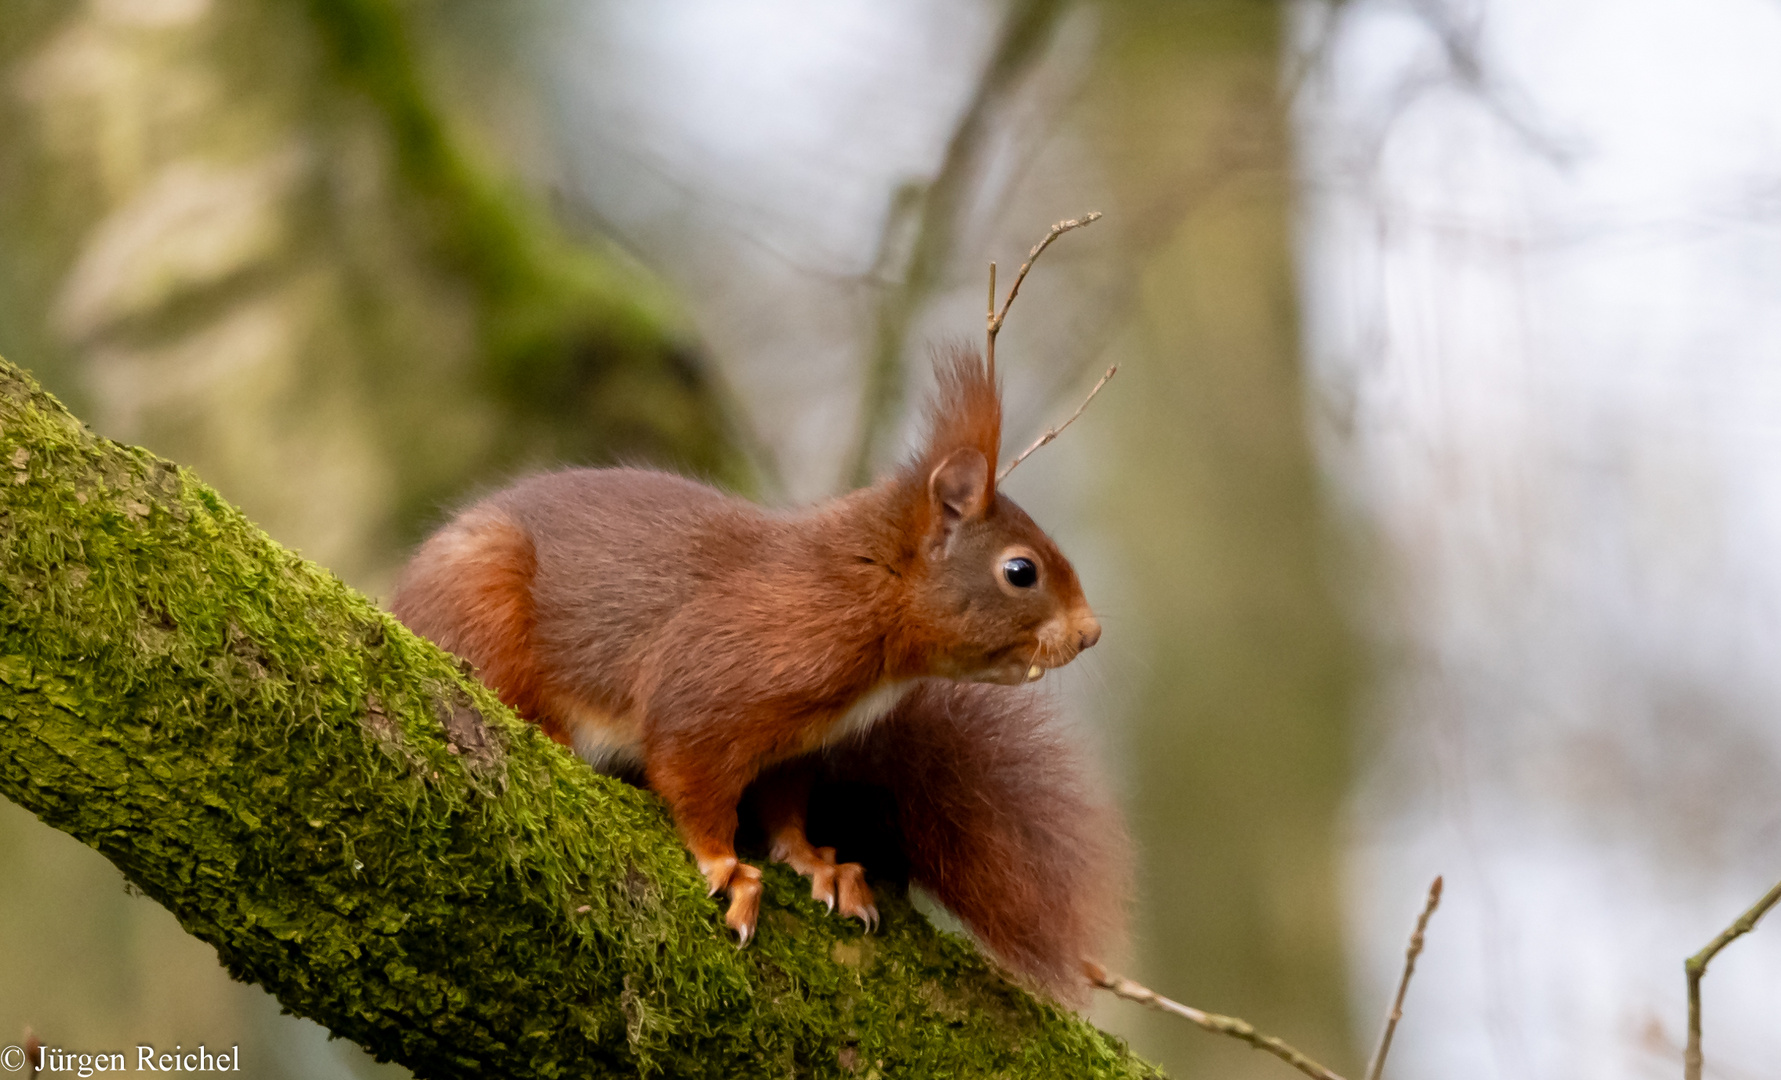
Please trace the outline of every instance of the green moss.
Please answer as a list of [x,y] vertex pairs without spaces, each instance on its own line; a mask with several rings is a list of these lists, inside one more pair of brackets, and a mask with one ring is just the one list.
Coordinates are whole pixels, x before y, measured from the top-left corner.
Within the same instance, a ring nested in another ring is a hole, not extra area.
[[658,799],[592,772],[515,717],[453,661],[327,574],[279,547],[192,476],[143,451],[93,437],[18,370],[0,360],[0,791],[98,850],[216,951],[233,976],[266,985],[288,1008],[426,1076],[1154,1076],[1114,1039],[1007,984],[966,942],[939,933],[898,896],[883,898],[884,927],[872,936],[827,914],[783,867],[768,869],[762,931],[748,949],[735,948]]

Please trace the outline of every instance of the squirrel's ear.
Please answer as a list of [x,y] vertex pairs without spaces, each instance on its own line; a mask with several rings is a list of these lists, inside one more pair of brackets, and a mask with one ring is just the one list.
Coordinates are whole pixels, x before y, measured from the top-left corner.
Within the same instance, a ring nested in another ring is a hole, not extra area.
[[969,447],[954,452],[934,468],[929,478],[929,494],[941,538],[948,538],[955,527],[963,521],[980,517],[986,512],[993,494],[989,463],[980,451]]

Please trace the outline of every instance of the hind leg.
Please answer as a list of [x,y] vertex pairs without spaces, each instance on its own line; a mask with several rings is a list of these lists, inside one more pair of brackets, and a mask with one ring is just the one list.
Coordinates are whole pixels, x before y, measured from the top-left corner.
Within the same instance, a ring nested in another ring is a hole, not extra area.
[[836,863],[834,848],[815,848],[808,840],[806,829],[807,808],[815,771],[808,763],[793,762],[762,777],[758,784],[759,803],[772,859],[811,879],[812,896],[845,916],[859,919],[870,929],[877,927],[879,915],[860,863]]

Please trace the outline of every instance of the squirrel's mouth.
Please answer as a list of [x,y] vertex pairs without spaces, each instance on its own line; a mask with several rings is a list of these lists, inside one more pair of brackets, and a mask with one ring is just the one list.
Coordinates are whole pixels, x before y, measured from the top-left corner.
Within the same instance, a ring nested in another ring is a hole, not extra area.
[[1046,669],[1037,664],[1020,664],[1001,664],[981,670],[970,677],[967,681],[1003,685],[1020,685],[1024,683],[1036,681],[1043,676]]
[[1052,618],[1041,624],[1031,636],[1020,642],[1006,646],[984,658],[982,666],[959,677],[966,681],[1011,685],[1018,685],[1040,681],[1047,671],[1065,666],[1098,641],[1100,634],[1099,624],[1085,607]]
[[969,681],[1007,685],[1018,685],[1040,681],[1049,670],[1064,666],[1075,658],[1076,652],[1061,655],[1041,649],[1036,651],[1029,645],[1014,655],[1001,657],[969,677]]

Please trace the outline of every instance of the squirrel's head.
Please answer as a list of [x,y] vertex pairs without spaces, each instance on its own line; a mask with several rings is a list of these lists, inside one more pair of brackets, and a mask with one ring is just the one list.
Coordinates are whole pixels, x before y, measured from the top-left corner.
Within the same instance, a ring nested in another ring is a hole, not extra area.
[[1085,599],[1073,567],[1049,537],[1014,502],[996,490],[996,470],[1000,447],[1001,408],[998,388],[975,353],[960,350],[936,366],[938,388],[930,406],[930,429],[925,449],[897,478],[912,516],[908,600],[932,674],[965,680],[1013,684],[1038,679],[1046,670],[1065,665],[1100,638],[1100,626]]

